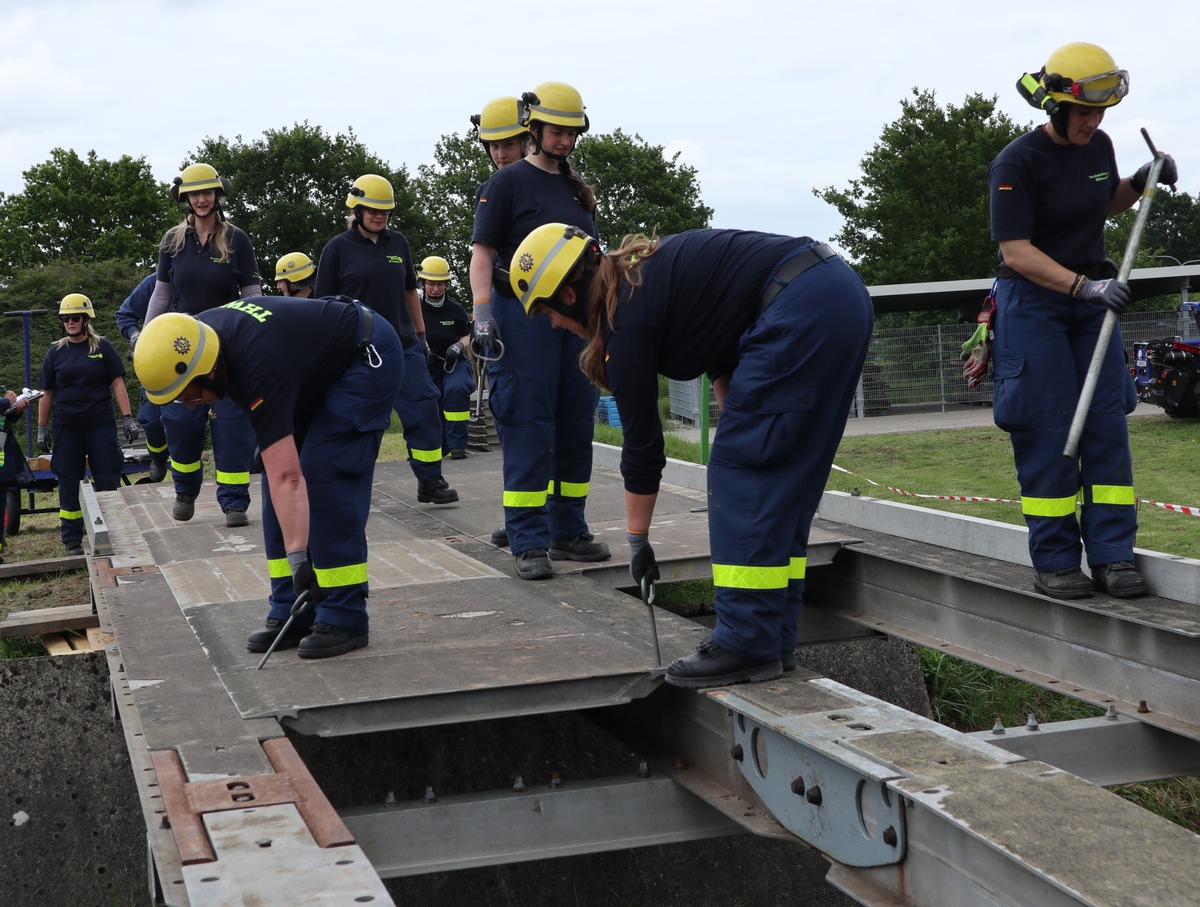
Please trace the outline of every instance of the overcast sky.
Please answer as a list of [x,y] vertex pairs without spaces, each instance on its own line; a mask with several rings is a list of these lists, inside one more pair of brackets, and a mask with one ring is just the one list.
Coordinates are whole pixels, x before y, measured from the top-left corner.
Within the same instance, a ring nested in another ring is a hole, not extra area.
[[917,0],[819,4],[796,0],[710,0],[500,5],[467,0],[432,2],[209,0],[201,4],[182,0],[3,0],[0,10],[0,193],[23,190],[22,173],[60,147],[115,160],[124,154],[146,158],[157,178],[167,183],[206,137],[254,138],[305,120],[334,134],[351,128],[368,148],[395,167],[427,164],[441,135],[469,130],[468,117],[494,96],[519,94],[546,80],[566,81],[580,90],[596,133],[620,128],[666,149],[697,169],[703,202],[715,209],[713,225],[828,237],[841,227],[841,217],[812,193],[813,187],[845,187],[913,87],[936,91],[938,103],[960,105],[969,94],[998,95],[1000,108],[1019,124],[1042,123],[1045,116],[1024,103],[1013,87],[1023,72],[1038,70],[1054,48],[1074,40],[1102,44],[1131,75],[1131,94],[1105,119],[1124,175],[1149,158],[1140,127],[1179,162],[1181,191],[1200,193],[1200,105],[1189,95],[1200,83],[1200,65],[1193,51],[1194,4],[1172,0],[1145,5],[1101,1],[1059,8]]

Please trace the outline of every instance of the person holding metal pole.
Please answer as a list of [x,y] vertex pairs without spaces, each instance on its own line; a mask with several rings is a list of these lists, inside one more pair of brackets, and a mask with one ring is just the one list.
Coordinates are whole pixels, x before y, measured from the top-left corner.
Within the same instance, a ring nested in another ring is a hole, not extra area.
[[[1146,187],[1154,162],[1147,163],[1130,177],[1120,179],[1111,140],[1099,127],[1108,108],[1117,105],[1129,92],[1129,76],[1104,49],[1090,43],[1072,43],[1056,49],[1038,73],[1023,75],[1016,87],[1031,105],[1046,112],[1050,121],[1009,143],[988,168],[992,237],[999,245],[992,349],[995,423],[1011,435],[1037,592],[1062,600],[1089,597],[1094,589],[1125,599],[1149,591],[1134,562],[1133,547],[1137,527],[1131,458],[1126,421],[1138,401],[1125,365],[1118,328],[1103,360],[1076,457],[1062,455],[1076,407],[1107,312],[1121,313],[1130,299],[1130,290],[1105,255],[1104,221],[1132,207]],[[1158,180],[1169,185],[1177,181],[1176,163],[1166,155]],[[1080,570],[1085,547],[1091,578]]]

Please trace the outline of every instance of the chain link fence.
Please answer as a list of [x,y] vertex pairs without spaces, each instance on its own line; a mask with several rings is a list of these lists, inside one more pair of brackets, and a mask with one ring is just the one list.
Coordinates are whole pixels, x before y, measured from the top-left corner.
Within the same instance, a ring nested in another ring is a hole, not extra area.
[[[968,323],[879,330],[874,333],[851,418],[885,415],[895,407],[920,406],[991,405],[992,385],[990,376],[974,389],[968,388],[962,377],[961,346],[976,330],[976,325]],[[1199,315],[1177,310],[1132,313],[1121,316],[1120,323],[1127,361],[1133,363],[1133,343],[1178,336],[1185,338],[1200,337]],[[701,396],[700,380],[689,382],[670,382],[671,413],[674,418],[694,424],[698,419]],[[714,403],[710,423],[716,425],[717,415]]]

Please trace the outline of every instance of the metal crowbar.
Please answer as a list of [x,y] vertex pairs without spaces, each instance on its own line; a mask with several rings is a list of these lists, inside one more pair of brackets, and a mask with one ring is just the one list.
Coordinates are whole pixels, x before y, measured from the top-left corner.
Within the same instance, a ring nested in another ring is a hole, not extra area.
[[649,619],[657,667],[661,667],[662,663],[653,604],[655,597],[655,583],[644,575],[640,583],[641,596],[648,609]]
[[263,656],[256,669],[260,671],[285,635],[297,616],[304,612],[308,607],[309,590],[304,590],[296,599],[292,607],[288,618],[283,627]]

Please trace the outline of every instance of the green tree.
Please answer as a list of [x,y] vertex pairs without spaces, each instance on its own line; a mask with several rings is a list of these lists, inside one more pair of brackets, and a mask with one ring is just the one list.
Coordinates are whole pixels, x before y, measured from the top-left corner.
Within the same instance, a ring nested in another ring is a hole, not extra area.
[[696,168],[679,162],[680,153],[667,157],[663,146],[650,144],[636,134],[630,136],[618,129],[611,133],[585,137],[579,143],[575,158],[581,177],[594,188],[597,198],[596,220],[602,246],[615,247],[626,234],[636,233],[666,235],[709,226],[714,211],[702,202]]
[[118,161],[106,161],[90,150],[85,160],[72,150],[54,149],[49,160],[24,171],[25,191],[0,197],[0,278],[8,279],[20,270],[66,257],[78,261],[121,260],[147,269],[157,260],[157,246],[173,215],[165,186],[155,180],[144,158],[121,157]]
[[492,176],[494,169],[478,140],[470,136],[443,135],[434,150],[434,164],[421,164],[418,169],[417,187],[425,214],[433,224],[437,237],[429,246],[413,249],[418,261],[428,255],[440,255],[446,259],[455,278],[452,284],[452,293],[470,308],[469,267],[476,195],[480,186]]
[[251,237],[266,284],[272,283],[274,262],[289,251],[303,251],[316,261],[327,240],[346,229],[346,198],[352,182],[365,173],[377,173],[389,179],[395,192],[397,205],[390,226],[406,234],[415,254],[435,236],[431,221],[425,213],[412,178],[403,167],[396,171],[372,152],[349,129],[346,134],[328,135],[320,126],[311,126],[306,122],[282,129],[265,131],[262,138],[248,142],[237,136],[231,141],[222,136],[205,139],[180,169],[194,162],[206,162],[233,183],[229,197],[223,204],[231,219]]
[[850,253],[868,285],[987,277],[993,273],[997,248],[990,238],[987,172],[990,162],[1009,142],[1032,127],[1015,125],[1006,115],[996,112],[996,97],[968,96],[961,107],[937,105],[934,93],[913,88],[913,97],[901,102],[902,116],[884,128],[881,138],[861,162],[862,176],[851,181],[847,189],[814,189],[814,194],[835,207],[846,220],[843,229],[833,237]]

